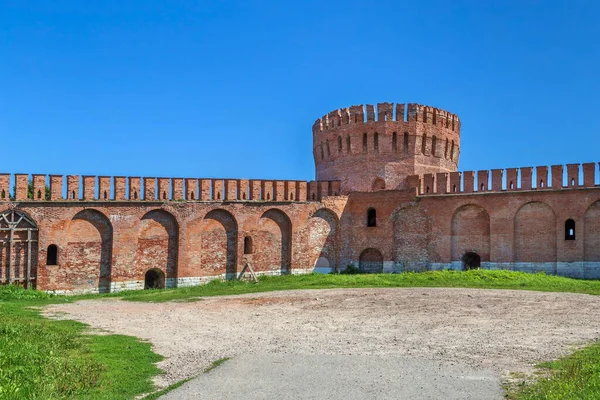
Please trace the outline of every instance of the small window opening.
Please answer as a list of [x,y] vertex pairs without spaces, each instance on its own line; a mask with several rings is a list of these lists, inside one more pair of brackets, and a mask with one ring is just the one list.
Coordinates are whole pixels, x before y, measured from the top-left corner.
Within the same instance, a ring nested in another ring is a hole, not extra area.
[[270,193],[267,193],[266,199],[269,200],[270,200]]
[[293,192],[291,192],[289,197],[291,201],[292,200],[293,201],[294,200],[294,196]]
[[365,153],[367,152],[367,148],[368,144],[367,141],[368,141],[367,137],[367,133],[364,133],[363,136],[363,153]]
[[41,192],[42,191],[38,190],[37,195],[37,199],[41,199]]
[[511,180],[509,187],[511,188],[509,189],[514,189],[514,185],[512,181]]
[[338,144],[338,153],[341,153],[343,149],[342,148],[342,140],[341,136],[338,136],[338,140],[337,138]]
[[409,151],[409,137],[408,132],[405,132],[404,135],[404,140],[403,145],[404,149],[404,153],[408,153]]
[[3,190],[2,189],[1,194],[0,196],[3,200],[6,196],[5,190]]
[[221,194],[219,191],[217,194],[217,200],[220,200],[221,198]]
[[572,219],[568,219],[565,223],[565,240],[575,240],[575,221]]
[[316,196],[314,192],[312,195],[312,199],[313,201],[316,200]]
[[544,186],[544,181],[542,180],[541,179],[539,187],[540,186],[542,189]]
[[134,191],[133,195],[135,196],[133,196],[136,201],[138,199],[138,195],[137,191]]
[[484,186],[483,182],[480,186],[480,191],[484,191],[485,186]]
[[367,212],[367,227],[376,227],[376,210],[373,208],[369,208]]
[[378,142],[378,133],[375,133],[374,136],[374,151],[377,152],[379,151]]
[[346,141],[347,149],[347,153],[350,153],[351,149],[351,141],[350,136],[347,136]]
[[397,133],[395,132],[393,132],[392,137],[392,150],[393,152],[397,152]]
[[251,254],[253,253],[253,249],[252,238],[248,236],[244,238],[244,254]]
[[448,157],[448,151],[449,143],[447,138],[446,137],[445,143],[444,158],[447,159]]
[[573,177],[571,180],[571,186],[575,186],[575,180]]
[[48,246],[47,253],[47,259],[46,264],[49,265],[57,265],[58,257],[58,248],[56,245],[52,244]]
[[247,197],[246,193],[243,193],[242,196],[243,200],[246,200]]
[[166,200],[167,198],[167,196],[166,191],[163,191],[163,200]]
[[456,185],[453,185],[453,192],[456,192],[457,190],[457,189]]
[[190,192],[190,198],[191,200],[195,200],[195,197],[194,192]]
[[424,156],[426,152],[426,145],[427,137],[428,136],[424,135],[422,137],[422,147],[421,151]]
[[75,199],[75,191],[72,191],[71,195],[71,199]]
[[428,185],[426,188],[426,193],[429,193],[430,191],[430,189]]

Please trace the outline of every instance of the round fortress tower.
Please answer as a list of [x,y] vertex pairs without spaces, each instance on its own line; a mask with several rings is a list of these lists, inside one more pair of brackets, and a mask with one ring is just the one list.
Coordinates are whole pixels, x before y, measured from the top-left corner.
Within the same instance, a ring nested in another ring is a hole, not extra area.
[[352,191],[373,191],[387,189],[407,189],[406,179],[409,175],[456,171],[459,157],[460,145],[460,121],[458,116],[437,108],[410,103],[405,108],[405,104],[379,103],[376,108],[372,105],[361,105],[335,110],[317,120],[313,126],[313,152],[315,163],[317,180],[341,180],[341,194],[346,194]]

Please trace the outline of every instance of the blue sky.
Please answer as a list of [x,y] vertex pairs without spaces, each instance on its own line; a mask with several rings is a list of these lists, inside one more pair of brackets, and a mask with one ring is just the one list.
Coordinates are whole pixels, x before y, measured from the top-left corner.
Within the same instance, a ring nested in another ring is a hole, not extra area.
[[383,102],[416,102],[443,108],[460,115],[462,122],[460,170],[496,168],[600,161],[600,45],[599,2],[590,1],[297,1],[94,1],[58,0],[50,1],[6,0],[0,1],[0,133],[2,140],[0,171],[7,172],[104,175],[314,179],[311,127],[315,119],[333,109],[358,104]]

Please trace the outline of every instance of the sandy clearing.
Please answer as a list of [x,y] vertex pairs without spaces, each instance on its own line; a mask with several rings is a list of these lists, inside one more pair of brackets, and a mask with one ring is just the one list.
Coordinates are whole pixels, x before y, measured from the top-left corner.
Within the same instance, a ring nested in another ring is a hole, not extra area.
[[529,373],[534,363],[559,357],[572,351],[573,347],[591,342],[600,336],[600,297],[580,294],[493,290],[433,288],[391,288],[387,289],[346,289],[290,291],[204,298],[196,302],[140,303],[113,299],[89,300],[50,306],[45,311],[46,315],[78,320],[96,328],[149,340],[157,353],[167,358],[158,365],[166,373],[156,379],[158,385],[165,386],[198,374],[214,360],[245,354],[343,355],[417,358],[463,364],[474,368],[489,369],[505,376],[511,371]]

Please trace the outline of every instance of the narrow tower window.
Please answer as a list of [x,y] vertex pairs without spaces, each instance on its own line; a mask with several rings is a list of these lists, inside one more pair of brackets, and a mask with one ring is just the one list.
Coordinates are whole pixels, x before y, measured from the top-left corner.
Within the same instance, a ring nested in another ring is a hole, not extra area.
[[393,132],[392,137],[392,150],[394,153],[397,152],[397,133],[395,132]]
[[377,131],[374,135],[374,151],[377,152],[379,151],[378,142],[378,134]]
[[376,210],[373,208],[369,208],[367,212],[367,227],[375,227],[376,225]]
[[453,140],[452,139],[451,145],[450,156],[450,160],[453,160],[454,158],[454,149],[455,145]]
[[565,223],[565,240],[575,240],[575,221],[572,219],[567,219]]
[[346,140],[347,152],[348,153],[352,152],[351,151],[351,141],[350,136],[347,136]]
[[47,259],[46,264],[49,265],[57,265],[58,255],[58,248],[56,245],[52,244],[48,246],[47,253]]
[[367,151],[368,142],[367,133],[364,133],[363,136],[363,153],[366,153]]
[[444,158],[447,159],[448,157],[448,147],[449,143],[447,138],[446,137],[445,143]]
[[404,135],[404,141],[403,143],[404,153],[408,154],[409,150],[409,137],[408,132],[405,132]]

